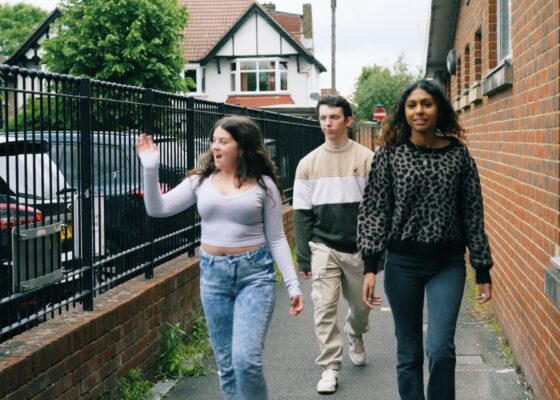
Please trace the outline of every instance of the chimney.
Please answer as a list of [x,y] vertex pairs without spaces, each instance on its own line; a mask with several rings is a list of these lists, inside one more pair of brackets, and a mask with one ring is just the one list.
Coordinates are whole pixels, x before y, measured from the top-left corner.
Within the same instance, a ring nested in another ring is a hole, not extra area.
[[268,12],[271,12],[276,10],[276,6],[275,4],[271,2],[272,3],[263,3],[261,4],[264,9]]
[[302,24],[303,38],[306,39],[312,39],[313,37],[312,14],[312,7],[310,3],[305,3],[307,4],[303,4],[303,20]]

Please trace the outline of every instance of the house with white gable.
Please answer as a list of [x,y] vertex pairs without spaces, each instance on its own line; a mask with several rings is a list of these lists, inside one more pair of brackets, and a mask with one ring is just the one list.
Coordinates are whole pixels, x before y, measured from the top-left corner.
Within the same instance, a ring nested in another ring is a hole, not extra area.
[[[41,64],[41,59],[43,54],[43,50],[41,46],[42,42],[50,37],[50,26],[61,14],[59,9],[55,8],[37,27],[19,48],[9,57],[0,63],[32,70],[47,71],[46,65]],[[13,110],[14,104],[23,105],[25,97],[25,93],[17,92],[17,100],[14,96],[14,92],[8,92],[6,101],[8,105],[8,115],[13,114]],[[0,82],[9,88],[21,87],[23,78],[19,75],[16,82],[9,80],[6,82]],[[32,87],[32,79],[27,78],[26,87]],[[38,85],[39,80],[35,80],[34,84]]]
[[187,7],[190,17],[185,33],[184,52],[189,63],[184,74],[196,81],[196,90],[189,94],[207,100],[250,107],[285,106],[311,107],[315,105],[320,89],[319,74],[327,70],[313,55],[312,11],[310,4],[303,4],[303,15],[276,11],[274,4],[260,4],[252,0],[181,0]]
[[[320,92],[319,74],[327,69],[313,56],[313,37],[311,4],[304,4],[302,15],[277,11],[274,3],[260,4],[253,0],[180,0],[181,4],[186,6],[190,15],[188,24],[184,32],[183,52],[188,63],[185,67],[185,76],[194,79],[197,88],[187,95],[211,101],[250,107],[274,107],[280,112],[299,114],[298,108],[308,115],[315,104]],[[48,66],[41,63],[41,42],[48,38],[50,24],[62,14],[56,8],[49,16],[5,63],[25,68],[48,71]],[[16,104],[22,104],[22,98]]]

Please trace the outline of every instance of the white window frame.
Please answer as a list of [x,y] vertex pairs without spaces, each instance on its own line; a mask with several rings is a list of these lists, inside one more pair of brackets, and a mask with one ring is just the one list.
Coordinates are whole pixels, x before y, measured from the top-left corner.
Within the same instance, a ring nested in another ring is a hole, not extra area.
[[[230,72],[230,93],[240,95],[253,94],[272,94],[287,93],[289,88],[288,75],[289,63],[287,59],[279,58],[240,58],[231,60],[229,64]],[[259,62],[266,63],[274,62],[275,66],[274,70],[275,74],[275,90],[260,90],[259,85],[258,73],[261,71],[265,72],[265,71],[269,72],[272,70],[259,68]],[[241,73],[243,72],[256,73],[256,90],[252,91],[241,91]],[[241,70],[241,63],[257,63],[257,67],[253,70]],[[281,89],[281,79],[282,75],[285,75],[286,83],[286,89]],[[286,63],[286,69],[284,70],[280,69],[280,63]],[[232,75],[235,87],[231,87]],[[232,71],[231,64],[235,64],[236,68]]]
[[498,64],[502,63],[506,60],[511,58],[512,49],[511,48],[511,0],[497,0],[496,4],[497,10],[496,9],[497,19],[497,52]]

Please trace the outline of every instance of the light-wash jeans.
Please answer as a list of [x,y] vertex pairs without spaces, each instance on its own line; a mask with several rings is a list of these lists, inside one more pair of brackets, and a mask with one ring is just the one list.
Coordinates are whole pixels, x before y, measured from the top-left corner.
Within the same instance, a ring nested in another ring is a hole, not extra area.
[[267,246],[252,251],[232,256],[212,256],[200,250],[201,288],[201,298],[216,362],[218,367],[221,390],[226,400],[267,400],[267,389],[262,366],[262,355],[266,333],[270,322],[275,302],[276,281],[272,257]]
[[426,294],[428,311],[427,350],[429,365],[429,379],[427,393],[428,400],[455,400],[455,375],[456,357],[454,340],[457,320],[465,284],[466,271],[464,255],[437,257],[412,256],[392,252],[388,252],[385,265],[384,280],[386,294],[390,304],[395,325],[395,332],[397,340],[397,378],[399,392],[402,400],[424,400],[423,367],[423,314],[424,298]]
[[312,298],[314,305],[314,312],[315,332],[319,343],[320,353],[316,361],[319,366],[340,370],[342,366],[342,353],[343,347],[342,340],[337,323],[337,311],[341,291],[349,306],[344,331],[353,335],[361,335],[369,329],[369,324],[368,320],[370,309],[363,304],[361,297],[363,282],[363,262],[359,253],[346,253],[334,250],[321,243],[309,242],[312,255],[311,260],[312,282]]

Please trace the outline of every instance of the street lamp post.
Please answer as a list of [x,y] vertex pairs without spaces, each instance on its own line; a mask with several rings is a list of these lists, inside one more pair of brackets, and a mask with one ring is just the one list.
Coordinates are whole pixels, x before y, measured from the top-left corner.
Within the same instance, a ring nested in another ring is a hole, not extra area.
[[331,30],[332,35],[331,42],[332,55],[331,58],[332,63],[331,72],[331,86],[332,94],[336,94],[336,33],[335,35],[336,29],[336,17],[335,19],[336,11],[336,0],[331,0],[332,17]]

